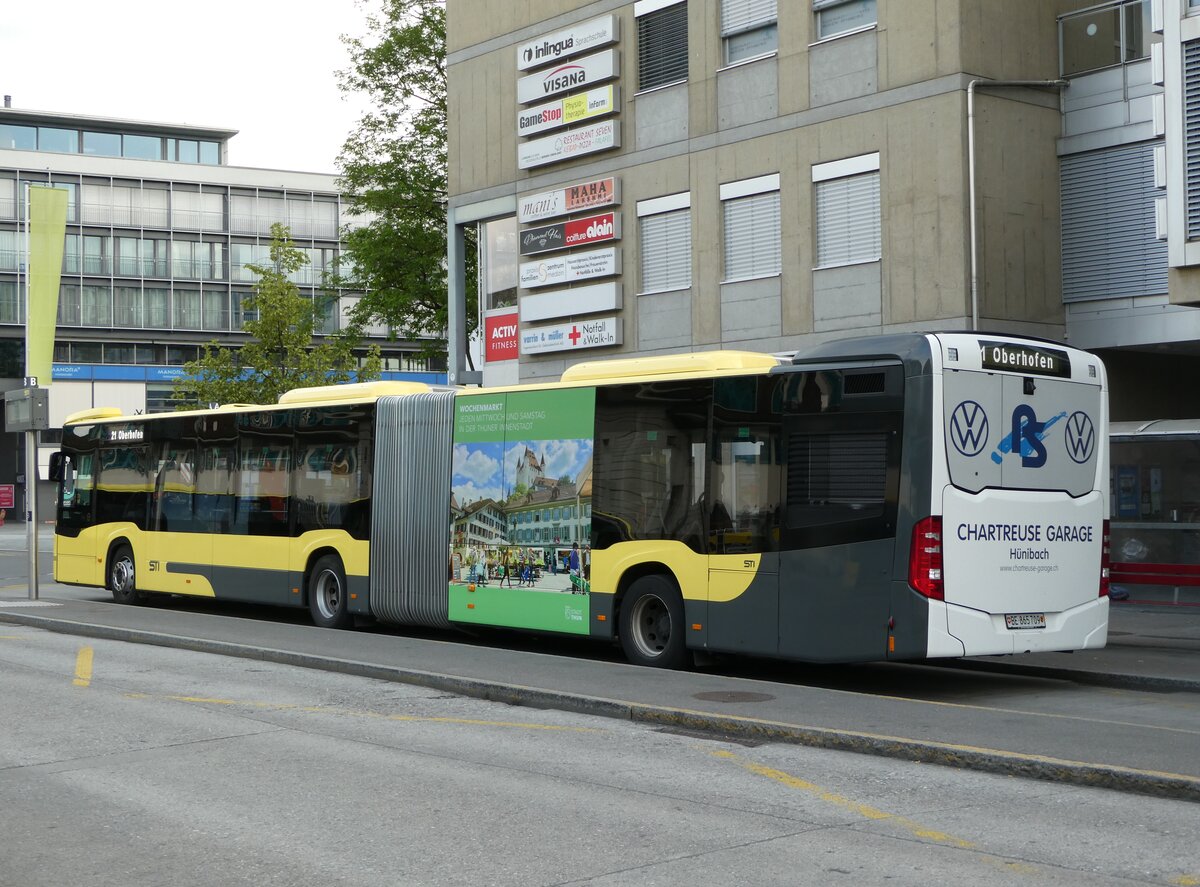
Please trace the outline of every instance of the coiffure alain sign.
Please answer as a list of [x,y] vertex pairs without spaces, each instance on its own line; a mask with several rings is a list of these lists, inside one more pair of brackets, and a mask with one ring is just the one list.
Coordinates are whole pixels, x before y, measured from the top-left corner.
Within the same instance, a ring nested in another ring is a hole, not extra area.
[[520,255],[524,256],[621,239],[620,212],[610,212],[604,214],[523,230],[519,234],[520,240],[519,247]]
[[553,63],[583,52],[596,49],[618,41],[619,37],[619,19],[614,15],[605,15],[559,31],[544,35],[517,48],[517,68],[522,71],[529,70]]

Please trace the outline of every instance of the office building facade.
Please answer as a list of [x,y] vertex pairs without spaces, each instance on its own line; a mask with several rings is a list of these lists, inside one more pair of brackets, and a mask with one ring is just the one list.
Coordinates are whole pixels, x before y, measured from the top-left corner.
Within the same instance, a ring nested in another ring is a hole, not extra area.
[[[95,406],[115,406],[130,414],[174,409],[170,394],[185,362],[197,357],[202,344],[214,341],[233,348],[246,341],[244,304],[256,279],[248,265],[268,264],[271,225],[285,223],[310,262],[292,277],[303,295],[327,305],[323,334],[337,332],[360,293],[325,290],[325,278],[340,256],[342,227],[352,222],[334,175],[229,166],[231,130],[100,118],[6,108],[0,109],[0,376],[6,389],[20,386],[24,368],[25,270],[24,220],[26,185],[50,185],[68,192],[68,215],[50,396],[51,427],[59,427],[69,413]],[[369,336],[383,348],[385,377],[443,382],[446,373],[417,354],[417,343],[388,340],[386,329],[375,328]],[[6,433],[0,465],[0,485],[16,483],[19,500],[22,465],[19,437]],[[44,434],[38,457],[44,468],[56,441],[54,433]]]
[[[448,3],[450,231],[478,230],[485,383],[554,377],[576,360],[725,348],[789,351],[823,339],[889,331],[978,328],[1037,335],[1100,352],[1111,365],[1114,418],[1197,414],[1199,396],[1148,383],[1183,372],[1200,341],[1200,155],[1195,93],[1200,94],[1200,0],[937,2],[933,0],[638,0],[634,2],[559,0],[515,8],[505,18],[480,16],[473,0]],[[462,288],[461,250],[451,237],[451,298]],[[452,376],[471,379],[453,357]]]

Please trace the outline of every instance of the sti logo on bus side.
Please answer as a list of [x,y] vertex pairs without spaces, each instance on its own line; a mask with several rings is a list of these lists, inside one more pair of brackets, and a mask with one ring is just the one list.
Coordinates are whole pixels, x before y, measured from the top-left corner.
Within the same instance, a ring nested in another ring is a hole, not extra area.
[[1002,440],[996,450],[990,456],[995,463],[1001,464],[1005,453],[1020,454],[1022,468],[1042,468],[1047,462],[1047,451],[1043,442],[1052,427],[1068,415],[1065,411],[1058,414],[1043,422],[1038,421],[1033,407],[1027,404],[1020,404],[1014,410],[1011,417],[1011,433]]

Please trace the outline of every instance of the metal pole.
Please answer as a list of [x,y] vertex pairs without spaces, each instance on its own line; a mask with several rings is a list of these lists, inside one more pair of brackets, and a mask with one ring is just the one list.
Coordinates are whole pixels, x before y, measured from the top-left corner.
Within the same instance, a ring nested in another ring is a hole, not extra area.
[[[29,584],[28,596],[30,600],[38,600],[37,494],[37,431],[26,431],[25,436],[25,483]],[[31,375],[30,357],[31,353],[30,316],[30,184],[25,182],[25,205],[24,210],[25,236],[25,373],[27,386]]]
[[1065,79],[1049,80],[999,80],[973,79],[968,84],[967,93],[969,203],[971,331],[977,330],[979,321],[978,272],[978,250],[976,176],[975,124],[975,95],[977,87],[1018,88],[1051,88],[1062,89],[1069,85]]

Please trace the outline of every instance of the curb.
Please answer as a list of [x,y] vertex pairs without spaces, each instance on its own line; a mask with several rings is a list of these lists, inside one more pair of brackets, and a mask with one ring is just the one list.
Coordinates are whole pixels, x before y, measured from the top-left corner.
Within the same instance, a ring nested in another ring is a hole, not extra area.
[[[599,716],[741,740],[783,742],[993,773],[1196,802],[1200,802],[1200,777],[1096,764],[900,737],[777,722],[609,699],[361,662],[131,629],[96,625],[0,611],[0,621],[67,634],[158,646],[262,661],[403,683],[485,700]],[[963,663],[981,669],[985,664]]]
[[1195,679],[1089,671],[1048,666],[1030,665],[990,660],[959,659],[927,664],[936,664],[942,667],[974,671],[999,672],[1027,676],[1069,681],[1080,684],[1118,689],[1146,690],[1162,692],[1200,692],[1200,680]]

